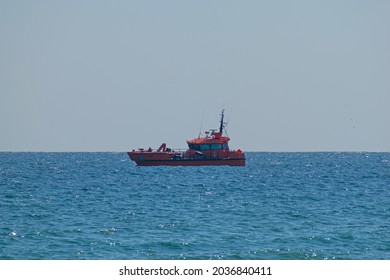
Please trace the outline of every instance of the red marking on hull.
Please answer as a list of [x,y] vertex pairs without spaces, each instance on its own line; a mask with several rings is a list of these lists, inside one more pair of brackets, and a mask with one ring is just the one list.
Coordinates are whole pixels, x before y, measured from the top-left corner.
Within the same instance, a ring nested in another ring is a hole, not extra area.
[[203,161],[183,161],[185,160],[177,161],[169,161],[153,162],[147,161],[149,162],[136,162],[138,167],[139,166],[245,166],[245,160],[225,160]]
[[135,160],[136,164],[139,166],[219,166],[223,165],[228,166],[245,166],[245,158],[241,158],[243,159],[211,159],[205,160],[201,159],[201,160],[197,159],[167,160],[149,160],[139,161]]

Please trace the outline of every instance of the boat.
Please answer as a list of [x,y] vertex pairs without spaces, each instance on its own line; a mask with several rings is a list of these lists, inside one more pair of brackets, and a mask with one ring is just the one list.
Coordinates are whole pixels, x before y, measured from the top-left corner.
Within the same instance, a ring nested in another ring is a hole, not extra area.
[[139,166],[159,166],[163,165],[170,166],[218,166],[222,165],[231,166],[245,166],[246,157],[241,149],[234,150],[230,150],[228,143],[230,139],[229,137],[222,135],[226,124],[224,121],[224,110],[222,110],[219,128],[219,130],[211,129],[205,132],[205,137],[200,137],[187,141],[188,149],[184,151],[171,149],[167,147],[166,143],[161,144],[159,148],[155,150],[151,148],[145,149],[141,148],[128,152],[129,158]]

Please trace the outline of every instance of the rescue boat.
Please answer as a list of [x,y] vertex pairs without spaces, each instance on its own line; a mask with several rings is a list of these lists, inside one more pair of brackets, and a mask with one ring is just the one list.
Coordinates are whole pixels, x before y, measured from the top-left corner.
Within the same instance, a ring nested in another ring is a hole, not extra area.
[[163,165],[170,166],[216,166],[220,165],[235,166],[245,166],[245,155],[241,149],[234,150],[230,150],[228,143],[230,141],[229,137],[222,135],[226,124],[224,121],[224,110],[222,110],[219,128],[219,130],[213,129],[209,131],[205,132],[205,137],[200,137],[187,141],[188,147],[187,151],[176,151],[170,148],[164,143],[156,150],[139,148],[139,149],[128,152],[129,158],[139,166],[159,166]]

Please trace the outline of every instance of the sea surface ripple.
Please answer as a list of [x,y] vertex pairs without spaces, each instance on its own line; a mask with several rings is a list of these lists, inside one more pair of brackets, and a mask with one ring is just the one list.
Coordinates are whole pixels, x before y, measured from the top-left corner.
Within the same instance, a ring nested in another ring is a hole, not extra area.
[[128,158],[126,153],[15,153],[1,152],[0,157],[0,259],[283,259],[390,259],[390,153],[247,153],[247,167],[137,167]]

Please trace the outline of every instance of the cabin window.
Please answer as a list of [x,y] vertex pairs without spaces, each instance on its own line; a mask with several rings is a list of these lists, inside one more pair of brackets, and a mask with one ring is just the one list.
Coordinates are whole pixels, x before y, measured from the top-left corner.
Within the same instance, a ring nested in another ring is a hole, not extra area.
[[210,145],[208,144],[203,144],[198,146],[200,146],[200,149],[201,151],[210,150]]
[[211,150],[221,150],[222,148],[222,144],[211,144]]
[[200,150],[200,147],[199,146],[201,145],[197,144],[190,144],[188,145],[190,149],[199,150]]
[[223,143],[225,144],[188,144],[189,148],[195,150],[201,151],[212,150],[219,150],[226,149],[227,147],[227,143]]

